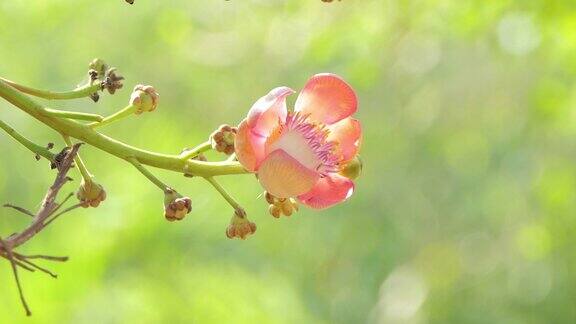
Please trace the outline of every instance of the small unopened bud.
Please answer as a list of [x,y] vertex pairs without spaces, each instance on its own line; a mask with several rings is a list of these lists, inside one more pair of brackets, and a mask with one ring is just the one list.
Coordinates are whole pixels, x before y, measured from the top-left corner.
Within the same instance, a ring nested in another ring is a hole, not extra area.
[[359,156],[356,156],[356,157],[342,166],[340,172],[339,172],[341,175],[353,180],[359,177],[362,171],[363,164]]
[[104,61],[98,58],[96,58],[89,63],[89,69],[95,71],[97,75],[104,76],[106,71],[108,68],[108,67]]
[[156,91],[152,86],[137,85],[134,89],[131,96],[130,100],[130,104],[136,107],[137,109],[135,113],[140,114],[143,112],[149,112],[153,111],[157,108],[159,97],[159,95]]
[[221,125],[218,129],[211,134],[210,139],[212,148],[219,152],[226,153],[224,154],[231,155],[235,150],[234,145],[235,137],[238,131],[238,129],[229,125]]
[[268,192],[265,193],[265,198],[268,203],[270,204],[274,204],[275,200],[275,197]]
[[164,207],[164,213],[165,217],[168,221],[172,221],[181,220],[192,210],[191,203],[191,199],[187,197],[183,197],[174,190],[168,189],[165,194]]
[[86,181],[82,179],[81,183],[76,195],[80,202],[82,207],[86,208],[91,207],[98,207],[102,201],[106,200],[106,193],[102,186],[92,180]]
[[237,210],[232,218],[228,227],[226,231],[226,236],[231,239],[235,238],[246,239],[247,236],[254,234],[257,228],[255,223],[251,222],[246,216],[245,210]]
[[280,207],[274,204],[270,204],[269,207],[269,212],[273,217],[278,218],[281,216],[282,210]]
[[266,191],[265,198],[269,205],[268,211],[273,217],[278,218],[282,215],[284,215],[288,217],[292,215],[294,212],[298,211],[298,205],[295,199],[291,198],[279,198],[275,197]]

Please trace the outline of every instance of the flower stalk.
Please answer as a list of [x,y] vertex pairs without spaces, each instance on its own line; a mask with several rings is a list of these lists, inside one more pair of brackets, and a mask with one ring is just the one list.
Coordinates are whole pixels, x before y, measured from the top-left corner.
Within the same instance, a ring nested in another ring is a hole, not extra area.
[[240,205],[213,177],[205,177],[205,178],[221,195],[234,209],[236,211],[240,213],[245,214],[244,210]]
[[[93,177],[88,170],[85,164],[79,154],[76,154],[74,158],[74,162],[75,162],[85,182],[92,182],[92,177]],[[65,142],[68,147],[72,147],[72,142],[69,136],[63,134],[63,138]]]
[[170,187],[164,183],[155,176],[138,161],[137,159],[133,158],[128,158],[127,160],[150,181],[165,193],[169,190],[170,190]]
[[207,141],[193,148],[188,150],[188,149],[183,151],[180,156],[180,158],[184,161],[195,158],[196,157],[200,154],[211,149],[212,147],[211,142]]
[[70,91],[60,92],[55,92],[46,90],[38,89],[27,86],[22,85],[10,80],[0,77],[0,80],[23,93],[25,93],[37,97],[52,100],[67,100],[88,97],[92,94],[102,89],[101,84],[95,84],[82,86]]
[[14,129],[4,122],[5,121],[0,120],[0,127],[9,135],[25,147],[34,153],[40,156],[45,158],[50,161],[54,161],[55,154],[51,152],[46,148],[34,143],[20,134]]
[[93,123],[89,124],[90,127],[93,128],[99,127],[107,125],[131,115],[136,111],[137,107],[133,105],[128,105],[128,106],[122,109],[117,112],[102,119]]
[[96,114],[77,112],[64,111],[47,108],[45,108],[44,111],[45,114],[52,117],[72,119],[78,120],[89,121],[94,121],[99,122],[104,120],[104,117]]

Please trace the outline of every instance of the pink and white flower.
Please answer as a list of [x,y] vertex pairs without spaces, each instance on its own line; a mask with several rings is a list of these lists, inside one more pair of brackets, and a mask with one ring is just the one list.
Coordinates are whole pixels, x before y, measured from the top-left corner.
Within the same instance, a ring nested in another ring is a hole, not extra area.
[[322,209],[344,201],[351,196],[354,190],[354,181],[339,174],[341,167],[356,157],[361,141],[361,127],[359,121],[351,117],[357,110],[357,98],[353,89],[339,76],[332,74],[317,74],[309,80],[297,98],[294,111],[288,112],[286,104],[286,97],[296,92],[287,87],[279,87],[272,90],[253,105],[246,118],[240,123],[235,142],[235,149],[238,160],[247,170],[257,173],[261,185],[271,194],[280,198],[296,198],[303,203],[313,208]]

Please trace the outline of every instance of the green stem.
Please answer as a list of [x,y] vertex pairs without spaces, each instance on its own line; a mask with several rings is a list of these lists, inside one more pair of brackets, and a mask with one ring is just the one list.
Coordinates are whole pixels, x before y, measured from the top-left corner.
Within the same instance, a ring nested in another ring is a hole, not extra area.
[[45,147],[43,147],[34,143],[21,135],[7,124],[0,119],[0,127],[5,131],[13,138],[21,144],[33,152],[49,160],[50,161],[54,161],[55,154],[51,152]]
[[189,159],[193,158],[197,156],[201,153],[206,151],[212,148],[211,143],[210,141],[207,141],[191,149],[187,150],[186,150],[180,154],[180,158],[185,161]]
[[109,124],[133,114],[136,111],[137,107],[132,105],[130,105],[111,115],[104,118],[98,122],[89,124],[88,126],[92,128],[94,128],[102,126]]
[[87,113],[77,112],[73,112],[57,110],[52,109],[48,108],[44,108],[44,113],[49,116],[60,118],[66,118],[80,120],[91,121],[95,121],[99,122],[104,120],[104,117],[100,116],[101,115]]
[[[76,154],[74,161],[78,167],[79,170],[85,182],[91,182],[93,177],[87,169],[84,163],[79,154]],[[72,147],[72,143],[68,135],[63,135],[63,138],[66,144],[70,147]]]
[[164,192],[166,192],[170,187],[168,186],[156,177],[140,163],[137,159],[133,158],[127,158],[128,162],[132,163],[136,169],[137,169],[147,178],[159,188]]
[[191,175],[206,177],[221,175],[236,174],[243,174],[248,173],[240,163],[236,162],[206,162],[189,159],[183,161],[179,155],[170,155],[147,151],[123,143],[99,133],[87,126],[72,120],[57,118],[46,116],[43,112],[45,108],[30,98],[0,80],[0,96],[12,104],[25,112],[58,132],[75,138],[87,144],[95,147],[122,159],[135,158],[142,164],[178,172],[184,172]]
[[74,90],[63,92],[56,92],[45,90],[38,89],[22,85],[4,78],[0,77],[0,80],[14,88],[24,93],[32,95],[38,97],[47,99],[64,100],[80,98],[87,97],[96,92],[102,89],[100,84],[86,85],[78,88]]
[[213,177],[205,177],[205,178],[223,197],[234,209],[235,211],[238,210],[243,210],[243,209],[239,204]]

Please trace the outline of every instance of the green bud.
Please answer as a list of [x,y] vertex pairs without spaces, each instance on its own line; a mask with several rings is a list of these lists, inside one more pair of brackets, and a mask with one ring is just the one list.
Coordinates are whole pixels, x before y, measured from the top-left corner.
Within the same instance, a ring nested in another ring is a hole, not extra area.
[[353,180],[359,177],[362,171],[363,165],[363,164],[359,156],[356,156],[355,158],[345,164],[341,169],[339,173],[341,175]]

